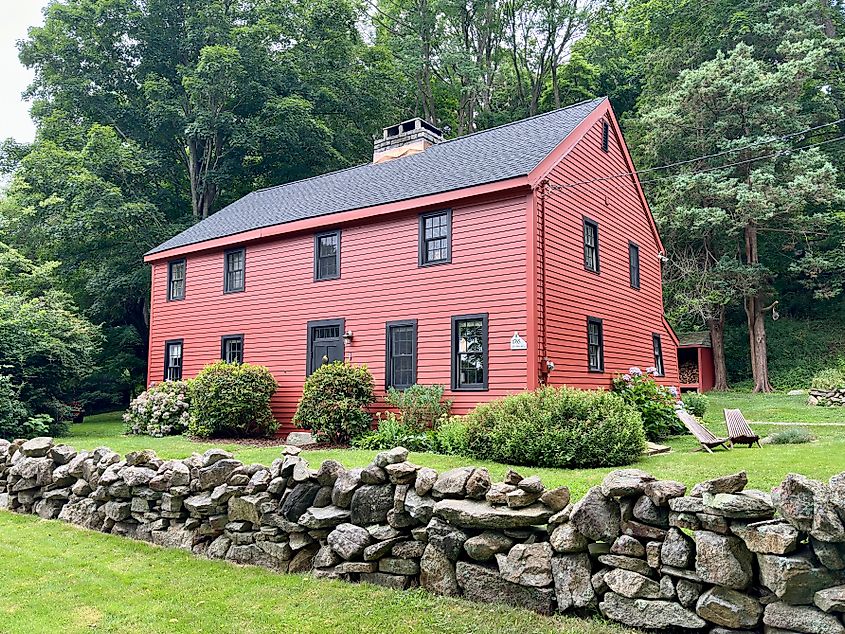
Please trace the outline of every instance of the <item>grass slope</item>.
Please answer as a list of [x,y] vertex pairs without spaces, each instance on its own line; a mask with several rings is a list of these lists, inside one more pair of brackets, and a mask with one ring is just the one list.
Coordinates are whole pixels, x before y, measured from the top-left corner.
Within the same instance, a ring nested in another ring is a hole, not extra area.
[[[718,449],[714,456],[692,451],[699,445],[690,437],[680,437],[668,441],[674,451],[670,454],[641,459],[636,465],[660,478],[679,480],[689,485],[746,468],[749,474],[749,487],[767,490],[779,484],[788,472],[798,472],[814,478],[825,479],[845,469],[841,456],[845,454],[845,427],[810,426],[811,433],[819,439],[813,444],[767,446],[751,449],[737,447],[729,452]],[[736,394],[712,395],[706,419],[708,425],[718,434],[725,434],[722,409],[726,407],[740,407],[751,421],[760,420],[791,422],[825,423],[842,421],[844,411],[806,406],[804,396]],[[163,458],[180,458],[221,444],[195,443],[183,437],[154,438],[122,436],[123,426],[117,413],[88,417],[85,423],[72,426],[72,435],[62,440],[80,449],[92,449],[103,444],[121,453],[151,447]],[[547,487],[567,485],[578,498],[590,487],[597,484],[612,468],[572,470],[517,467],[524,475],[538,474]],[[510,466],[461,457],[414,453],[409,459],[415,463],[441,470],[469,464],[488,467],[494,479],[501,480]],[[368,465],[377,452],[354,450],[306,451],[305,456],[313,467],[330,458],[352,467]],[[268,464],[280,455],[278,448],[258,448],[241,445],[221,445],[243,462]],[[754,428],[762,436],[786,429],[782,427],[756,424]]]
[[634,634],[630,631],[602,621],[560,617],[545,618],[526,611],[441,598],[419,591],[407,592],[393,591],[373,586],[313,579],[306,575],[279,575],[262,569],[200,559],[182,551],[161,549],[139,541],[87,531],[58,522],[0,512],[0,558],[3,562],[3,581],[0,586],[0,633],[9,634],[47,632],[77,633],[92,632],[161,634],[238,632],[244,634],[288,632],[307,634],[394,632],[399,633],[511,633]]

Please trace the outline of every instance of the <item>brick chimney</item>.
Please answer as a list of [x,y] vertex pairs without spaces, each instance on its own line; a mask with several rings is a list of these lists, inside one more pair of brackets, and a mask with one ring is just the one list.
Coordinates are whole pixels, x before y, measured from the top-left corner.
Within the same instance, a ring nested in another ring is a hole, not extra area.
[[443,135],[441,130],[420,118],[414,118],[395,125],[384,128],[382,137],[374,141],[373,163],[379,163],[394,159],[421,153],[433,145],[443,140]]

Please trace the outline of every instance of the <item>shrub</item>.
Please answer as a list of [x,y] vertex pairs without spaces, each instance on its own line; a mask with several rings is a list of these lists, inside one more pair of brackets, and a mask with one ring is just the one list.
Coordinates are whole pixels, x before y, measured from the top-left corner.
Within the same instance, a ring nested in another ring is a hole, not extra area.
[[811,442],[816,439],[811,435],[807,429],[799,427],[792,427],[771,435],[767,438],[767,443],[772,444],[802,444]]
[[442,420],[437,429],[436,436],[436,445],[432,450],[442,454],[453,455],[467,455],[468,451],[467,445],[468,427],[467,423],[462,417],[450,417]]
[[327,441],[341,444],[345,444],[369,431],[373,419],[366,409],[374,400],[374,381],[366,365],[356,366],[340,361],[320,366],[305,382],[302,396],[292,422],[298,426],[311,429],[319,442]]
[[190,434],[202,437],[263,437],[274,433],[278,425],[272,414],[269,402],[277,387],[276,380],[267,368],[259,365],[231,363],[219,361],[205,367],[189,384],[190,414],[188,429]]
[[352,441],[353,446],[360,449],[377,450],[385,450],[401,446],[413,451],[432,451],[436,443],[435,432],[421,433],[416,433],[398,419],[394,413],[389,412],[383,416],[378,415],[378,424],[377,429],[359,436]]
[[811,386],[814,389],[829,391],[841,388],[845,388],[845,371],[837,368],[829,368],[818,372],[813,376]]
[[123,416],[127,434],[146,435],[157,437],[180,434],[187,430],[189,421],[189,403],[188,390],[189,386],[187,381],[165,381],[152,386],[130,402],[129,407]]
[[660,441],[672,435],[683,433],[685,428],[675,414],[675,399],[674,388],[667,388],[657,383],[653,376],[653,368],[649,368],[644,374],[638,367],[632,367],[627,374],[617,376],[612,380],[613,391],[620,395],[624,402],[636,409],[640,414],[647,439],[651,441]]
[[640,415],[618,395],[604,391],[584,391],[567,388],[544,387],[532,392],[522,393],[480,405],[467,415],[467,453],[475,458],[529,466],[566,468],[616,466],[630,464],[639,458],[644,448],[645,439]]
[[695,392],[689,392],[683,395],[682,400],[685,409],[694,416],[701,418],[705,415],[708,403],[708,399],[706,395]]
[[52,435],[54,420],[49,414],[39,414],[31,417],[28,407],[19,399],[19,389],[13,384],[12,377],[0,374],[0,438],[9,441],[20,438],[29,438]]
[[442,385],[420,385],[416,384],[403,391],[397,390],[393,387],[389,388],[386,397],[386,401],[399,410],[403,424],[418,432],[428,429],[433,429],[442,418],[449,415],[452,404],[451,400],[443,399],[444,389]]

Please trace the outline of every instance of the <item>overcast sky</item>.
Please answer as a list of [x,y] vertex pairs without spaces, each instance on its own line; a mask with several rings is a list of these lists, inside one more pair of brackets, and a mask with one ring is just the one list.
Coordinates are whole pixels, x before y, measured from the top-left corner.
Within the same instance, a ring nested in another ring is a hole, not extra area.
[[26,36],[27,27],[43,23],[42,7],[46,5],[46,0],[0,0],[0,140],[12,137],[19,141],[27,142],[33,140],[35,129],[29,115],[29,104],[21,99],[21,94],[32,80],[32,74],[19,63],[16,41]]

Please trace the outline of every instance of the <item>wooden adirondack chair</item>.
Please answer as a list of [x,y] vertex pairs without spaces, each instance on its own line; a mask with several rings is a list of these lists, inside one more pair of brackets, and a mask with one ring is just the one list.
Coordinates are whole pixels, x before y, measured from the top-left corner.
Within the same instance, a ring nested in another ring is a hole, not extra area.
[[750,449],[755,442],[761,448],[759,435],[755,434],[739,409],[724,409],[724,414],[729,438],[732,444],[747,444]]
[[701,444],[701,448],[709,453],[713,453],[712,449],[721,446],[730,451],[729,439],[717,437],[705,427],[693,416],[688,412],[684,410],[676,410],[676,414],[688,430],[696,439]]

